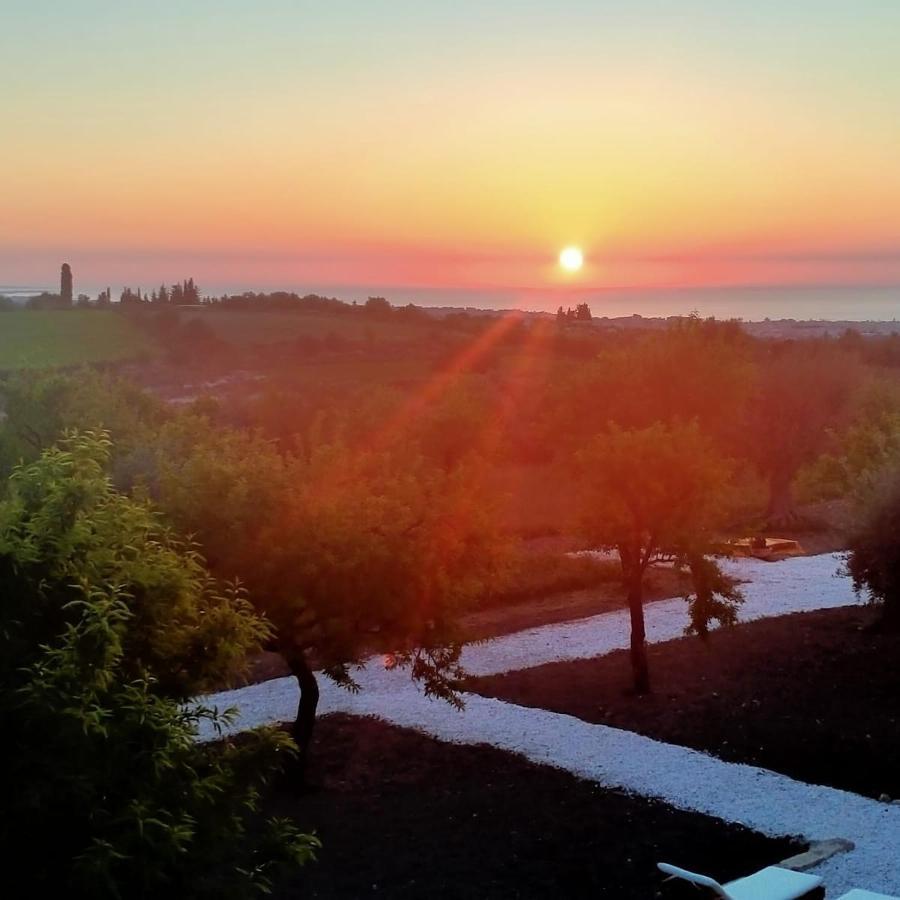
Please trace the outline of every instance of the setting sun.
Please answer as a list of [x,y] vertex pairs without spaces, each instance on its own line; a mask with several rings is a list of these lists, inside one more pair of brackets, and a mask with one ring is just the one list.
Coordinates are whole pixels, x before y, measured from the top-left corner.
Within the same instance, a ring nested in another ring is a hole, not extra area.
[[578,247],[567,247],[561,251],[559,258],[559,263],[562,268],[569,272],[574,272],[580,270],[583,265],[583,253]]

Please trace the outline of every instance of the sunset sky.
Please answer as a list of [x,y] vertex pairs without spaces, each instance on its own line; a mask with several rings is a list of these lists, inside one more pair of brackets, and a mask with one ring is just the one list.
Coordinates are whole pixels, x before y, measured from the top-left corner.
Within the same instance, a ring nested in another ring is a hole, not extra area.
[[[364,292],[377,286],[523,291],[777,284],[900,284],[900,3],[895,0],[657,0],[557,2],[382,0],[171,2],[2,0],[0,119],[0,285],[55,283],[61,260],[71,261],[79,285],[144,285],[191,275],[210,289],[342,287]],[[556,256],[567,244],[583,248],[586,265],[577,273],[563,273]]]

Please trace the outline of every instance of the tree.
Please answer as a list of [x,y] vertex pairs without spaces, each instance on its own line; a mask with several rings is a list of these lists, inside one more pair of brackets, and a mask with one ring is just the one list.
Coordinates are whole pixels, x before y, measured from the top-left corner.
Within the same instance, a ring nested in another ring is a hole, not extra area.
[[187,304],[195,305],[200,303],[200,295],[199,290],[192,277],[184,281],[183,290],[184,303]]
[[105,473],[110,447],[103,435],[73,434],[12,474],[0,511],[0,709],[4,726],[0,780],[5,806],[0,830],[10,881],[30,884],[39,894],[64,892],[77,898],[248,897],[269,886],[282,864],[295,864],[308,859],[317,843],[282,820],[258,827],[258,792],[293,749],[283,735],[260,731],[244,742],[214,746],[197,744],[195,731],[200,720],[222,721],[213,712],[184,704],[195,692],[218,686],[238,670],[269,630],[238,590],[219,591],[195,553],[174,539],[151,508],[114,492]]
[[459,676],[458,659],[461,646],[457,618],[498,574],[505,560],[506,543],[497,531],[477,461],[470,460],[449,473],[407,453],[400,458],[389,452],[353,455],[350,459],[340,448],[327,448],[308,467],[304,477],[292,477],[288,500],[265,540],[271,547],[267,614],[279,625],[280,648],[302,690],[294,734],[303,754],[310,741],[318,696],[311,661],[317,660],[329,677],[352,689],[351,668],[374,651],[388,654],[393,664],[410,667],[412,678],[423,683],[425,693],[455,703]]
[[314,446],[308,458],[279,454],[272,445],[250,434],[212,428],[200,418],[184,419],[161,431],[152,491],[181,532],[195,535],[215,572],[227,577],[241,574],[254,601],[278,630],[273,646],[283,655],[302,690],[294,732],[304,759],[312,736],[319,693],[315,668],[352,689],[351,668],[375,651],[387,652],[432,694],[453,701],[458,673],[459,636],[455,625],[458,614],[504,566],[506,545],[498,533],[476,460],[470,459],[449,471],[422,458],[409,443],[392,450],[357,450],[338,444]]
[[62,306],[67,307],[72,305],[73,299],[73,277],[71,268],[68,263],[63,263],[61,267],[61,281],[60,296]]
[[379,296],[368,297],[364,307],[365,314],[378,318],[384,318],[388,317],[392,314],[393,310],[392,306],[386,298]]
[[803,471],[803,487],[816,498],[829,499],[864,495],[870,487],[872,478],[880,476],[884,471],[900,463],[900,387],[893,378],[875,379],[854,398],[851,420],[844,429],[831,429],[827,437],[829,448]]
[[441,397],[437,398],[422,411],[410,428],[417,446],[425,456],[449,471],[474,451],[484,453],[489,450],[490,438],[495,436],[499,415],[490,405],[494,392],[491,386],[482,375],[460,376]]
[[108,430],[114,441],[114,464],[115,470],[131,453],[144,453],[153,433],[168,416],[161,402],[126,380],[85,369],[72,373],[48,372],[23,372],[12,375],[0,383],[0,398],[6,415],[0,426],[0,477],[6,477],[17,462],[35,460],[44,449],[54,444],[65,429]]
[[801,466],[815,458],[826,446],[830,430],[840,426],[850,414],[853,400],[858,394],[864,375],[859,359],[843,350],[826,345],[811,345],[772,349],[760,362],[753,397],[748,405],[744,450],[768,480],[769,496],[766,514],[770,527],[789,528],[800,523],[793,492],[793,482]]
[[584,302],[577,305],[575,315],[576,320],[581,321],[592,321],[592,316],[589,305],[585,302]]
[[872,600],[882,606],[881,624],[885,629],[900,630],[900,468],[895,464],[872,479],[864,499],[857,503],[856,518],[849,542],[846,566],[857,592],[868,591]]
[[[696,426],[655,424],[646,428],[626,431],[614,425],[597,438],[580,454],[580,478],[582,490],[581,530],[593,546],[618,550],[631,621],[631,662],[635,691],[646,694],[651,685],[646,655],[643,598],[643,583],[647,568],[656,556],[664,552],[688,561],[699,585],[698,598],[692,609],[693,625],[701,632],[710,616],[728,621],[729,614],[712,602],[722,585],[706,564],[714,530],[721,516],[729,469]],[[734,603],[725,595],[721,595],[726,608]]]
[[[119,586],[123,599],[131,598],[129,614],[134,621],[123,647],[126,665],[149,670],[162,692],[182,700],[220,685],[242,665],[246,652],[269,634],[264,623],[251,614],[251,606],[236,592],[220,593],[197,555],[166,530],[153,509],[114,491],[106,473],[112,448],[105,435],[73,434],[45,450],[37,461],[17,467],[8,480],[8,496],[0,509],[0,540],[4,628],[0,629],[11,646],[39,647],[66,628],[68,603],[81,597],[88,586],[107,584]],[[16,678],[5,656],[0,665],[7,684]]]
[[65,307],[60,294],[50,293],[45,291],[37,295],[31,296],[26,303],[27,308],[35,310],[53,310],[60,309]]
[[613,422],[626,429],[642,429],[659,422],[696,421],[704,433],[710,437],[725,455],[736,455],[742,449],[749,397],[754,384],[753,341],[731,323],[688,317],[662,332],[636,336],[619,336],[614,342],[601,345],[601,352],[587,365],[580,362],[573,376],[558,379],[548,394],[545,416],[550,437],[561,446],[566,458]]

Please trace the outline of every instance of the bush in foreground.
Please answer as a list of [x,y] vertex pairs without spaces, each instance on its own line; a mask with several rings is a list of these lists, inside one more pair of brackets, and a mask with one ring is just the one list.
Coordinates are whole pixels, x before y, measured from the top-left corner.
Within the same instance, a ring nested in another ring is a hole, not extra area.
[[43,893],[62,892],[75,897],[246,897],[268,889],[282,868],[308,860],[318,842],[283,821],[259,822],[258,793],[295,749],[286,736],[261,730],[237,745],[205,746],[195,742],[200,719],[218,719],[213,712],[182,704],[190,692],[234,669],[267,630],[236,591],[218,595],[198,559],[170,539],[148,507],[115,493],[104,473],[109,444],[102,436],[74,435],[13,475],[0,510],[0,712],[5,727],[0,782],[4,805],[0,836],[7,863],[5,877]]
[[866,498],[859,502],[855,524],[848,547],[847,568],[857,592],[868,591],[872,600],[883,607],[882,623],[887,628],[900,630],[900,469],[893,468],[872,479]]

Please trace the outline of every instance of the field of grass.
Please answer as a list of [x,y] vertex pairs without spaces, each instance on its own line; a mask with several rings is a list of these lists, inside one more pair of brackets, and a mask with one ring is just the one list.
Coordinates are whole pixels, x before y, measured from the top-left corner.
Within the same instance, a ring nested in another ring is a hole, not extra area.
[[434,330],[437,326],[434,321],[414,322],[394,319],[384,320],[359,314],[338,315],[273,312],[230,311],[192,308],[180,312],[181,322],[198,320],[206,322],[218,338],[238,346],[290,341],[302,336],[321,339],[331,334],[339,338],[354,341],[380,340],[391,341],[406,341]]
[[0,370],[64,366],[132,358],[142,353],[153,354],[158,349],[153,339],[127,317],[113,311],[77,310],[43,311],[24,310],[0,314]]

